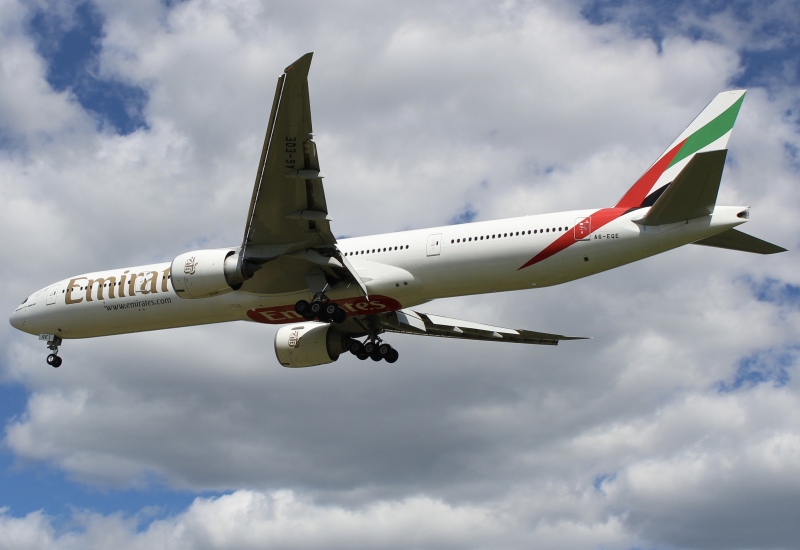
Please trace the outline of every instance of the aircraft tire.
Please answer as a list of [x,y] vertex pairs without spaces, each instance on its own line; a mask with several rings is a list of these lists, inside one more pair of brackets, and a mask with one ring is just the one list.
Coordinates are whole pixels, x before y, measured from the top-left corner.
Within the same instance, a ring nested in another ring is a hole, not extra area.
[[347,317],[346,311],[340,307],[337,306],[335,313],[331,316],[334,323],[340,324],[346,321]]
[[351,354],[358,356],[364,353],[364,345],[360,342],[354,339],[349,345],[349,350]]
[[384,358],[387,357],[393,348],[388,344],[387,343],[383,343],[378,346],[378,352],[380,356]]
[[46,360],[48,364],[49,365],[55,368],[57,368],[61,366],[62,362],[62,358],[61,358],[55,354],[49,354]]
[[399,354],[393,347],[387,355],[386,355],[385,359],[387,363],[395,363],[399,358]]
[[304,300],[298,300],[295,305],[295,312],[304,317],[309,311],[310,305],[308,301]]

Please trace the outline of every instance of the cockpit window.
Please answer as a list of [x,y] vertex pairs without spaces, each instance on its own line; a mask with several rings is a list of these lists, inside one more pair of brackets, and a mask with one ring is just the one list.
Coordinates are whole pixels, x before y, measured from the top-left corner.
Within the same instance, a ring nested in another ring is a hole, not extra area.
[[24,300],[23,301],[20,305],[21,305],[25,304],[28,300],[28,298],[24,298],[26,299]]

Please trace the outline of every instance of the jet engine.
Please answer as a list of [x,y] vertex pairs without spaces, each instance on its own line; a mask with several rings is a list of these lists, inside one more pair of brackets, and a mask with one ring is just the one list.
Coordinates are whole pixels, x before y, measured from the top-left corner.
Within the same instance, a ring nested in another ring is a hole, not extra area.
[[238,252],[234,249],[211,249],[188,252],[177,256],[171,264],[171,275],[172,285],[179,297],[189,299],[206,298],[225,293],[238,289],[244,280],[238,269]]
[[280,363],[285,367],[300,368],[330,363],[336,361],[343,352],[347,351],[352,338],[333,328],[328,323],[306,322],[301,324],[282,327],[275,335],[275,352]]

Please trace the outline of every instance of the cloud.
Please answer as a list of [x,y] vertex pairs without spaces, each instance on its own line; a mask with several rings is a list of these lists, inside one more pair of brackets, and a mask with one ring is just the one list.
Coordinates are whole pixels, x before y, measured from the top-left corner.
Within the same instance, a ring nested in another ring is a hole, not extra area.
[[[299,548],[324,546],[328,548],[392,548],[425,547],[448,548],[491,548],[510,531],[518,532],[524,519],[506,510],[468,505],[452,505],[422,496],[412,497],[397,501],[381,501],[355,509],[315,503],[288,491],[265,492],[242,490],[217,498],[198,498],[182,514],[147,523],[147,518],[128,518],[117,515],[106,516],[78,511],[71,517],[73,526],[70,530],[56,530],[41,513],[32,513],[23,518],[0,517],[0,530],[15,548],[106,548],[109,543],[122,550],[157,547],[169,549],[219,547],[254,548]],[[539,544],[554,548],[572,548],[588,544],[626,542],[626,537],[620,535],[620,523],[612,518],[594,522],[589,525],[540,523],[529,534],[513,536],[504,546],[508,548],[524,548]]]
[[[595,337],[546,348],[394,336],[402,359],[393,366],[344,358],[331,365],[297,371],[279,368],[272,351],[273,328],[239,323],[66,342],[59,371],[46,367],[42,343],[5,327],[1,379],[27,391],[27,405],[5,423],[3,444],[19,467],[54,470],[92,491],[186,491],[203,495],[181,511],[53,510],[42,493],[40,511],[5,510],[0,517],[0,546],[26,547],[144,547],[263,546],[264,539],[279,547],[475,547],[790,547],[798,536],[787,503],[797,499],[797,288],[795,215],[798,135],[796,90],[788,86],[749,90],[732,141],[720,201],[753,206],[746,231],[793,249],[781,256],[761,257],[699,247],[688,247],[556,288],[435,301],[420,310],[509,326]],[[469,217],[480,220],[612,204],[719,90],[733,87],[742,74],[741,44],[719,32],[716,18],[699,38],[681,25],[661,27],[663,36],[634,32],[621,14],[593,23],[581,15],[581,4],[555,2],[374,5],[313,3],[301,7],[204,1],[172,4],[97,2],[104,23],[96,74],[147,91],[143,126],[125,136],[101,127],[69,92],[54,92],[24,21],[31,14],[14,2],[2,2],[0,121],[3,134],[0,167],[3,303],[9,313],[27,293],[73,273],[165,260],[187,250],[236,243],[241,236],[276,76],[305,51],[316,50],[310,76],[314,124],[335,233],[353,235],[431,226]]]

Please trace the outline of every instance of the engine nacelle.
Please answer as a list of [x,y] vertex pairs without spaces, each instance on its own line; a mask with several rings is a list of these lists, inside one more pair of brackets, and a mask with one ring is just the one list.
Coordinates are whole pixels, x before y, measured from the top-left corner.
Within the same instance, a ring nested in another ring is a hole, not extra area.
[[229,292],[238,288],[244,280],[238,271],[238,255],[235,249],[211,249],[184,253],[174,259],[171,266],[171,277],[172,285],[179,297],[189,299],[206,298]]
[[300,368],[330,363],[337,360],[339,356],[348,349],[351,338],[338,330],[332,328],[329,323],[305,322],[299,325],[285,326],[278,330],[275,337],[275,353],[280,363],[285,367]]

